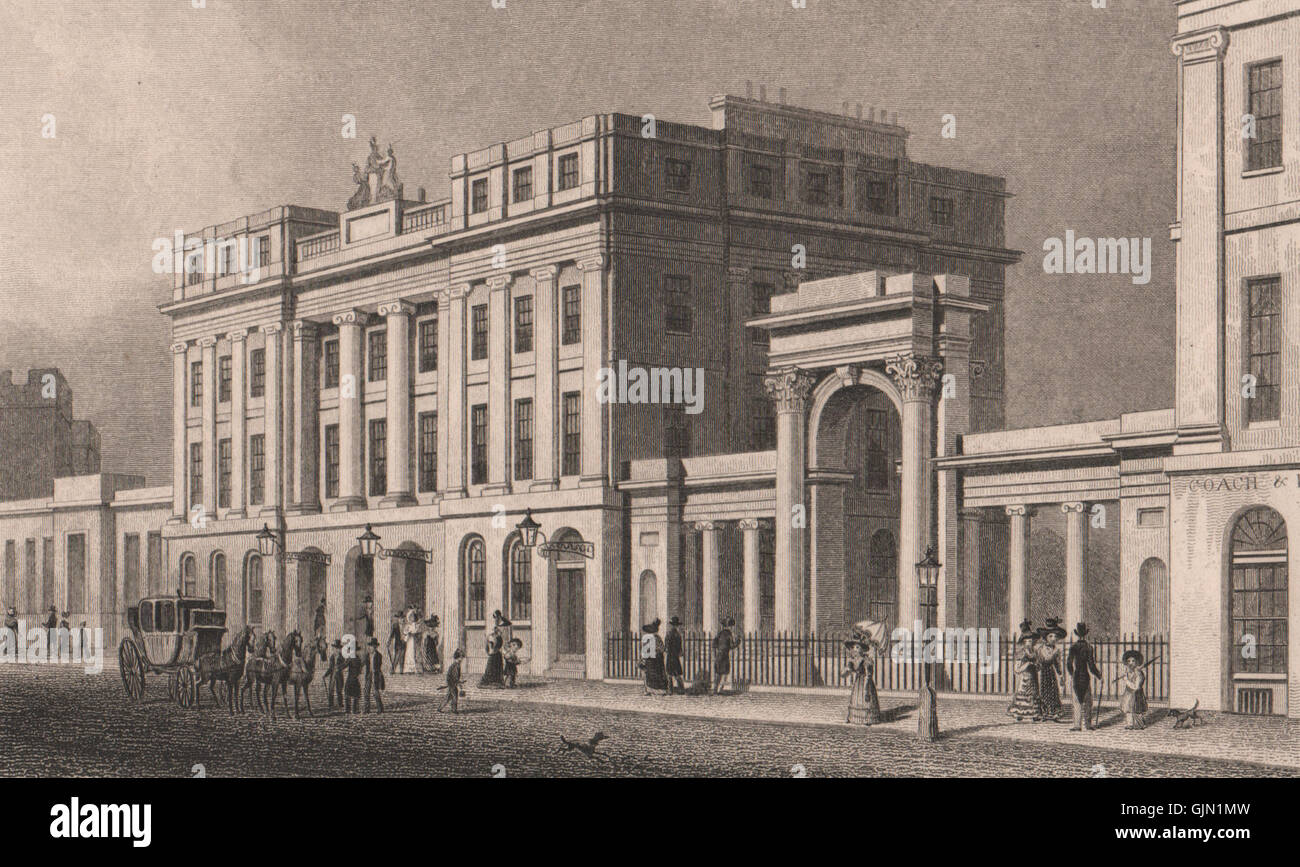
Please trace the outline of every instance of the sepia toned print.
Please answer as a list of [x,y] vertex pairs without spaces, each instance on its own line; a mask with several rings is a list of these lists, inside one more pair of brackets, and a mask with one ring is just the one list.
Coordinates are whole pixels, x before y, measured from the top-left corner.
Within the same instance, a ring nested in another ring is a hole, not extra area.
[[1295,69],[1300,63],[1300,0],[1182,0],[871,4],[830,0],[346,2],[150,1],[116,8],[18,3],[0,14],[11,43],[10,212],[0,219],[0,547],[0,774],[27,777],[1290,777],[1300,772],[1300,609],[1291,598],[1289,527],[1300,526],[1300,286]]

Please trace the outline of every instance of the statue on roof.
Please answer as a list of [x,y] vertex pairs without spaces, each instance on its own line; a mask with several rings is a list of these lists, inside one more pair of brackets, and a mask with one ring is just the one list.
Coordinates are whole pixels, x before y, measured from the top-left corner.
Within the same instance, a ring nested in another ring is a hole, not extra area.
[[347,210],[355,210],[370,204],[370,192],[368,176],[354,161],[352,165],[354,178],[357,188],[347,203]]
[[369,142],[370,150],[364,169],[353,163],[354,182],[358,188],[348,202],[348,210],[354,210],[368,205],[402,198],[403,186],[397,177],[396,160],[391,144],[387,147],[387,156],[381,154],[376,137],[371,136]]

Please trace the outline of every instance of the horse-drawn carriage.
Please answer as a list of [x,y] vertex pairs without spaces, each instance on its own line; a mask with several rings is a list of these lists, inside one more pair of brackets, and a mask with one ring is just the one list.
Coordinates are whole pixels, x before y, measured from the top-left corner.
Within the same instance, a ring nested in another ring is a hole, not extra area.
[[128,623],[131,634],[123,639],[119,648],[119,668],[125,691],[132,700],[142,699],[146,672],[168,675],[168,697],[183,707],[189,707],[196,703],[198,690],[197,663],[201,656],[221,652],[221,642],[226,630],[226,611],[216,608],[212,599],[175,596],[141,598],[139,603],[128,608]]

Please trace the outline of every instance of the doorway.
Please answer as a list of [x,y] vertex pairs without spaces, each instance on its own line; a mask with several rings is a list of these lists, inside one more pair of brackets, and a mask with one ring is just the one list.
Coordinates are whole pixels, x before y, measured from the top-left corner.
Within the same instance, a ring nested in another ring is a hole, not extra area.
[[585,568],[557,568],[557,609],[558,617],[557,654],[562,655],[581,655],[585,653],[585,597],[584,592]]

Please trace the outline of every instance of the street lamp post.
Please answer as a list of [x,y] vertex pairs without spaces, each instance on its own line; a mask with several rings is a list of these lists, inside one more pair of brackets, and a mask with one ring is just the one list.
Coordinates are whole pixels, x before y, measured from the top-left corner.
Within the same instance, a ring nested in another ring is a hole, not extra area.
[[[924,678],[918,697],[918,738],[931,742],[937,739],[939,731],[936,703],[936,695],[932,680],[932,661],[928,657],[923,662]],[[915,565],[919,587],[919,594],[924,615],[924,627],[926,634],[933,625],[931,618],[941,565],[938,560],[934,546],[928,546],[924,559]],[[922,653],[928,653],[924,640],[926,636],[923,632],[921,643]]]

